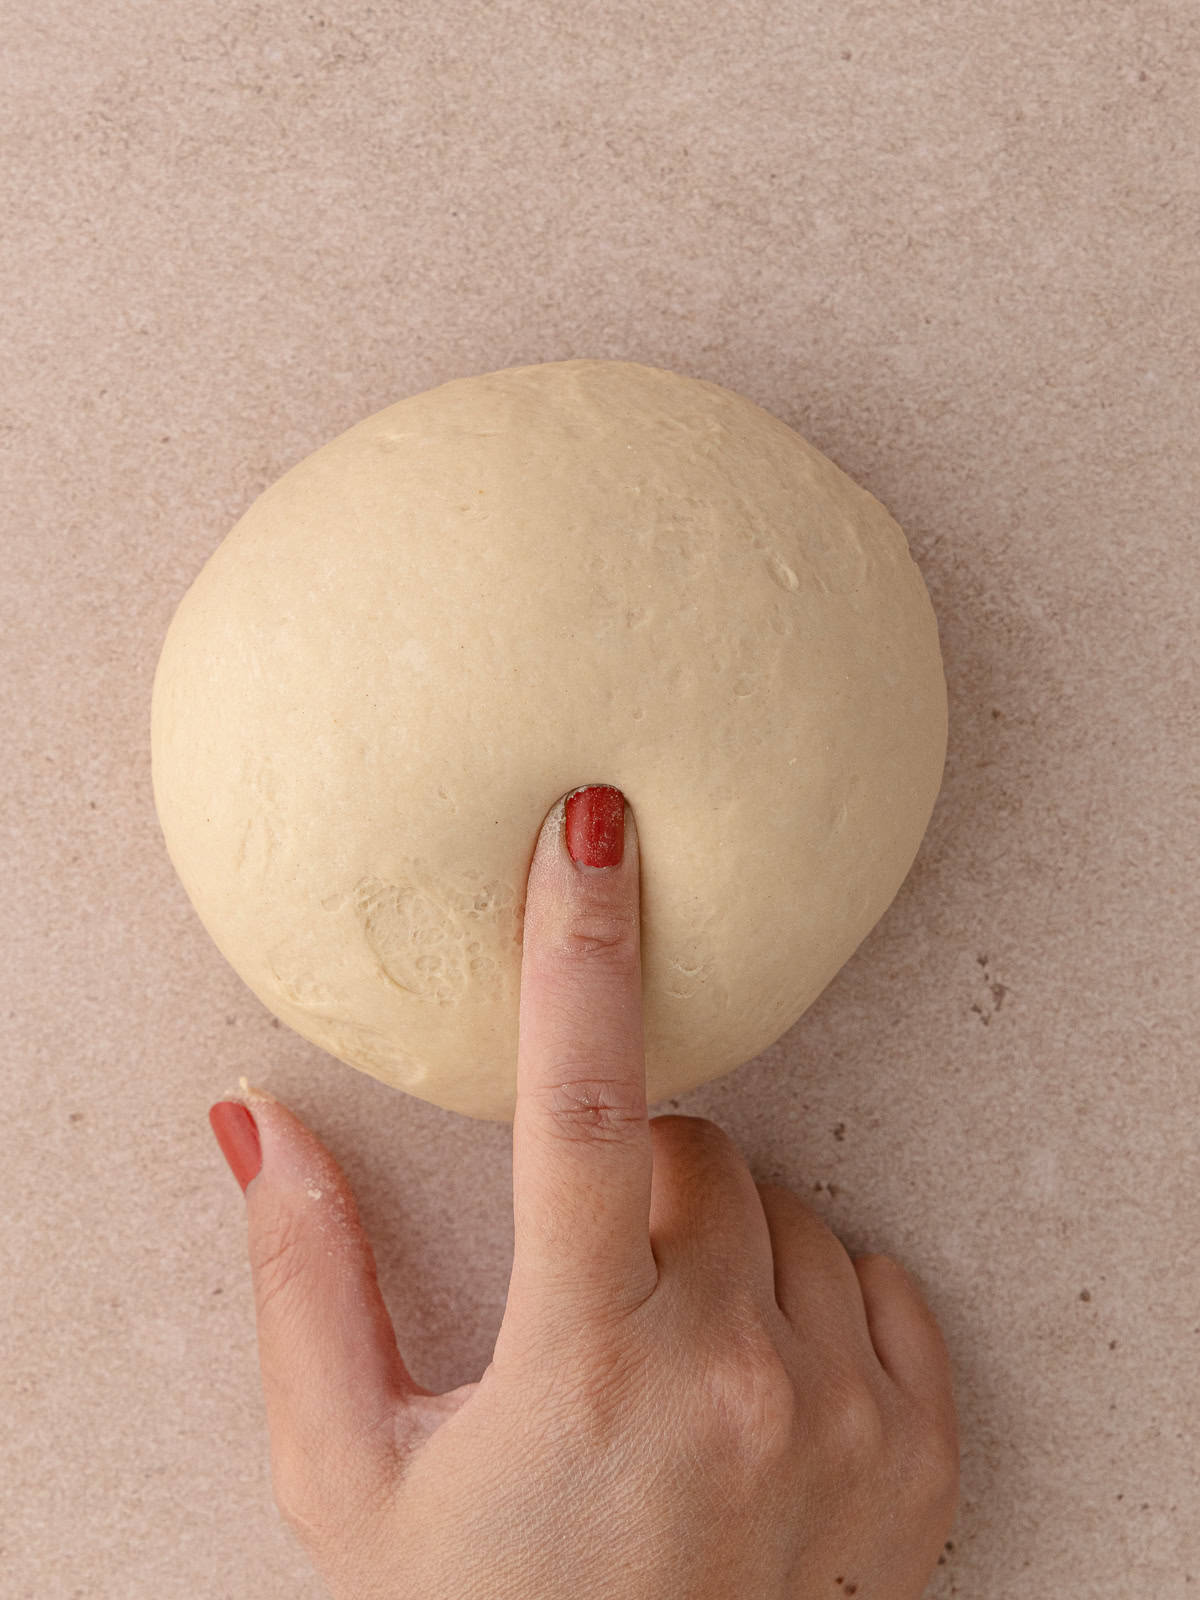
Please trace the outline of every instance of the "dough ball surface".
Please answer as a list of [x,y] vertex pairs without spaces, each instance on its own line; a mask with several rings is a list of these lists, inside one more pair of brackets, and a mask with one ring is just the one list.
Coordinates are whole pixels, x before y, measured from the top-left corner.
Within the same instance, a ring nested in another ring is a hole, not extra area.
[[578,360],[522,367],[447,383],[370,416],[293,467],[256,500],[214,553],[181,602],[162,649],[151,712],[155,797],[170,856],[198,913],[223,954],[272,1013],[339,1059],[447,1109],[499,1120],[513,1116],[524,880],[542,818],[560,795],[591,781],[620,786],[636,814],[641,849],[648,1092],[652,1105],[733,1068],[776,1040],[814,1000],[890,904],[916,853],[941,780],[946,734],[945,690],[934,612],[900,529],[880,504],[781,420],[722,387],[630,362]]

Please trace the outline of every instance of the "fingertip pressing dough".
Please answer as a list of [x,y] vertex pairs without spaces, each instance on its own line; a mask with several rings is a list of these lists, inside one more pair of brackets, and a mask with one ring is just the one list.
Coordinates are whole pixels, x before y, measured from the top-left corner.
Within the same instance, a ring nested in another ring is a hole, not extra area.
[[653,1104],[745,1062],[789,1028],[843,964],[890,903],[915,856],[941,780],[947,704],[934,613],[900,529],[880,504],[781,420],[722,387],[635,363],[581,360],[522,367],[447,383],[370,416],[293,467],[256,500],[202,569],[171,622],[156,675],[151,722],[155,797],[170,856],[198,913],[223,954],[272,1013],[341,1060],[438,1105],[483,1118],[513,1116],[524,881],[541,821],[558,796],[589,781],[620,786],[634,810],[640,839],[647,1079]]

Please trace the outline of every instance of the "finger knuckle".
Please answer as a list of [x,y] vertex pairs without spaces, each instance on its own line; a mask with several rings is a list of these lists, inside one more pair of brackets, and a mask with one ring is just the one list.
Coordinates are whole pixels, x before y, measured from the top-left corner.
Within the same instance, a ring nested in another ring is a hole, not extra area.
[[553,1079],[537,1092],[542,1125],[567,1142],[616,1143],[627,1141],[641,1128],[646,1114],[644,1095],[636,1085],[617,1077],[597,1076],[595,1072],[579,1073],[560,1068]]
[[637,914],[623,906],[596,904],[583,906],[577,910],[563,929],[560,944],[561,952],[571,960],[618,970],[632,970],[638,962]]
[[865,1377],[857,1372],[846,1372],[832,1378],[826,1387],[819,1428],[823,1450],[845,1473],[855,1476],[872,1468],[884,1455],[886,1439],[885,1419],[878,1399]]
[[796,1406],[795,1387],[781,1357],[768,1335],[743,1337],[706,1358],[700,1389],[705,1430],[741,1456],[770,1461],[778,1460],[786,1450],[792,1437]]

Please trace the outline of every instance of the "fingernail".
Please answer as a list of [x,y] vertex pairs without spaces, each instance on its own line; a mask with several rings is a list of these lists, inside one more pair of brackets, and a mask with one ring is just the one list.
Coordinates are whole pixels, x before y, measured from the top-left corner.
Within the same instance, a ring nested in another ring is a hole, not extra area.
[[261,1145],[256,1122],[247,1107],[235,1101],[220,1101],[211,1107],[209,1113],[210,1124],[227,1163],[244,1192],[250,1182],[260,1171],[262,1163]]
[[610,786],[594,785],[576,791],[568,797],[565,807],[565,835],[568,852],[575,862],[592,867],[611,867],[621,863],[624,845],[624,796],[620,790]]

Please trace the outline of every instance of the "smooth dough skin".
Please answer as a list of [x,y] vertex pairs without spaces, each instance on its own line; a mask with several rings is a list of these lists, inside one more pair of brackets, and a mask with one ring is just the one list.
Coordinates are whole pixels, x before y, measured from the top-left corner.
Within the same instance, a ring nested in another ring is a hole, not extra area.
[[512,1118],[524,883],[541,820],[558,796],[589,781],[620,786],[635,812],[641,846],[648,1094],[652,1105],[729,1070],[768,1046],[806,1010],[890,904],[914,857],[941,781],[946,735],[945,689],[934,613],[901,531],[881,505],[784,423],[734,392],[640,364],[580,360],[523,367],[451,382],[375,413],[292,468],[253,503],[193,582],[170,626],[155,679],[152,737],[155,797],[169,852],[195,908],[225,957],[276,1016],[341,1060],[438,1105],[481,1118]]

